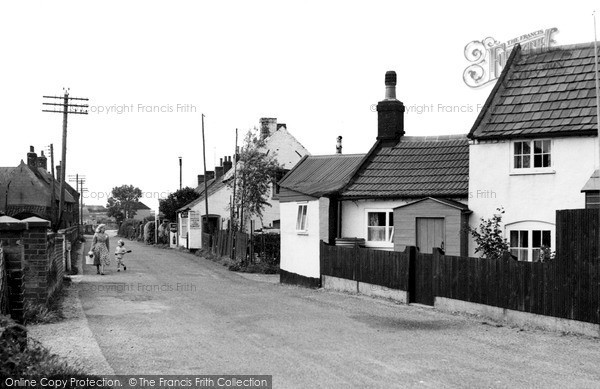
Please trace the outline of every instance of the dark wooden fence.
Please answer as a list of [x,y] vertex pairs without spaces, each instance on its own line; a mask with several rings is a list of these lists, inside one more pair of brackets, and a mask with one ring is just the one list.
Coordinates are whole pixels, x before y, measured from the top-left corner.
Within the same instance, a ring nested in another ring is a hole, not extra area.
[[407,290],[408,280],[409,254],[400,252],[374,250],[356,247],[331,246],[321,242],[320,256],[321,266],[321,274],[341,278],[383,286],[394,289]]
[[9,298],[9,293],[7,273],[7,266],[2,245],[0,241],[0,314],[5,315],[9,315],[9,304],[8,306]]
[[443,297],[520,311],[593,323],[600,323],[600,266],[598,256],[600,210],[558,210],[556,220],[556,257],[547,262],[520,262],[507,255],[497,260],[444,255],[435,248],[433,254],[418,253],[414,247],[403,253],[321,245],[321,274],[376,284],[409,292],[409,301],[433,305],[435,297]]
[[241,262],[253,262],[257,257],[261,261],[265,261],[273,265],[279,265],[280,259],[280,238],[279,234],[255,234],[251,235],[240,232],[233,232],[229,230],[220,230],[212,234],[203,233],[202,248],[219,257],[229,257]]

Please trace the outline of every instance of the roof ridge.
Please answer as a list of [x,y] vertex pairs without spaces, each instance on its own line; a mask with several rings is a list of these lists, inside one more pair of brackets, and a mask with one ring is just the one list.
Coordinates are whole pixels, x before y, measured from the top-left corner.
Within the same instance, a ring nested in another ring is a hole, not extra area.
[[[542,47],[530,49],[521,53],[525,56],[541,54],[550,52],[554,51],[565,50],[569,50],[586,48],[593,49],[594,47],[594,41],[590,41],[590,42],[571,44],[562,45],[546,47]],[[600,48],[600,41],[597,42]]]

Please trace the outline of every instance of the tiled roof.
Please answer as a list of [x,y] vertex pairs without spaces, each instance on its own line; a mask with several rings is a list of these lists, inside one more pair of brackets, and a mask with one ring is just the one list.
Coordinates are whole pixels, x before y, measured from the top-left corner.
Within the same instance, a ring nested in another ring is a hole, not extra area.
[[[177,212],[180,212],[191,208],[202,202],[204,202],[205,198],[204,189],[204,184],[201,184],[194,190],[200,194],[198,198],[178,209]],[[223,181],[223,176],[218,179],[212,179],[207,182],[207,186],[208,192],[209,197],[218,191],[226,185],[226,181]],[[209,203],[209,211],[210,209],[210,201]]]
[[597,133],[594,57],[594,44],[590,43],[570,46],[561,46],[524,53],[517,46],[512,52],[503,71],[468,137],[476,139],[491,139],[529,137],[570,136],[593,135]]
[[342,192],[343,198],[413,198],[433,196],[438,197],[466,197],[468,192],[469,152],[468,139],[463,135],[451,135],[435,137],[402,137],[399,143],[393,147],[385,147],[377,145],[355,175],[352,181]]
[[358,155],[334,154],[336,155],[312,156],[308,156],[301,160],[279,183],[280,186],[297,192],[317,197],[336,192],[343,188],[348,182],[365,156],[363,153]]

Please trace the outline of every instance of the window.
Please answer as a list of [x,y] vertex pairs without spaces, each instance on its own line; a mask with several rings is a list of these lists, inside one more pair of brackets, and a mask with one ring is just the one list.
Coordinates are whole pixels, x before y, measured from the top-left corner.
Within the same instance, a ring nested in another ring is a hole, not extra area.
[[282,179],[290,170],[288,169],[281,169],[283,170],[278,170],[272,180],[273,191],[272,192],[272,198],[277,199],[280,192],[280,187],[279,183]]
[[306,232],[307,230],[307,204],[298,204],[297,218],[296,229],[299,232]]
[[535,140],[533,141],[516,141],[513,145],[513,167],[515,170],[522,169],[532,169],[549,168],[552,166],[551,161],[551,140]]
[[541,248],[542,246],[551,247],[551,230],[512,230],[510,233],[510,250],[511,254],[517,257],[521,261],[531,261],[535,262],[539,261]]
[[375,212],[371,211],[367,213],[367,241],[372,242],[392,242],[394,230],[393,211],[379,211]]

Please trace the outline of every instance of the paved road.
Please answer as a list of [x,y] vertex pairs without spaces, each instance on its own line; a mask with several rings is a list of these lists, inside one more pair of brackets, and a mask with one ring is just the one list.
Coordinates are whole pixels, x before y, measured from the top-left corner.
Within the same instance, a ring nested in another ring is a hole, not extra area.
[[156,249],[127,241],[133,252],[127,256],[127,271],[117,273],[113,264],[107,275],[99,277],[92,266],[85,266],[85,275],[78,286],[84,311],[93,334],[112,369],[118,374],[272,374],[275,388],[344,387],[600,387],[600,340],[532,330],[525,331],[486,324],[477,319],[441,313],[434,310],[361,297],[250,280],[207,260],[173,250]]

